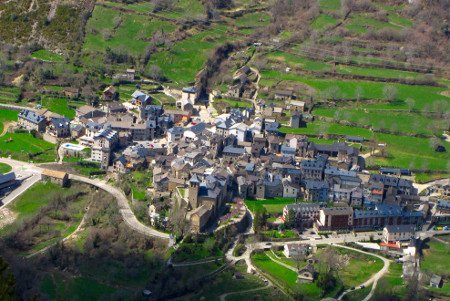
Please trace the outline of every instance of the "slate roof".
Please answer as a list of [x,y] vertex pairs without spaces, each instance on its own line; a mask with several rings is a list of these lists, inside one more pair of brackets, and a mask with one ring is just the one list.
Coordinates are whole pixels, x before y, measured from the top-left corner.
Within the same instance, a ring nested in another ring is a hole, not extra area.
[[228,154],[236,154],[241,155],[245,154],[245,149],[243,148],[235,147],[228,145],[223,149],[223,153]]
[[60,118],[52,118],[51,122],[55,128],[60,129],[62,129],[69,128],[70,122],[71,121],[67,118],[64,117]]
[[186,87],[182,88],[182,92],[189,93],[194,94],[192,93],[196,93],[196,89],[193,85],[192,87]]
[[36,113],[36,112],[29,110],[23,109],[25,110],[20,111],[20,112],[18,115],[19,118],[22,118],[32,123],[37,124],[38,124],[44,121],[45,119],[45,117]]

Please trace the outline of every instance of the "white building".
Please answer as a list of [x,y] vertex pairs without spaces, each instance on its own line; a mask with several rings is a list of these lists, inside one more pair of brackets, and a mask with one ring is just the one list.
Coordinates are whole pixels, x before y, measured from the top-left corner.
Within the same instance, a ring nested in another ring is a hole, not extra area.
[[389,225],[383,228],[383,242],[388,243],[393,243],[405,241],[409,241],[410,239],[414,237],[415,231],[415,226],[413,225]]
[[108,128],[102,130],[95,134],[93,138],[94,142],[92,147],[91,156],[91,160],[95,162],[100,162],[102,170],[108,167],[111,160],[111,152],[117,144],[119,139],[117,132]]
[[283,254],[288,258],[300,256],[306,256],[309,254],[310,250],[310,246],[306,244],[285,244],[284,247]]

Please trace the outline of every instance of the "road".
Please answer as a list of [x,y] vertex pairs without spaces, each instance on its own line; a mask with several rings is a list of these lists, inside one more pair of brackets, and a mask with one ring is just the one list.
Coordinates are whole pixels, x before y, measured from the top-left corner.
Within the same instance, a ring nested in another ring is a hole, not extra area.
[[[368,255],[376,257],[382,260],[384,264],[383,268],[374,275],[369,279],[354,289],[356,290],[360,289],[363,287],[367,287],[372,284],[373,284],[370,292],[362,301],[366,301],[370,300],[374,293],[378,280],[387,273],[390,265],[390,260],[387,259],[379,255],[354,248],[349,247],[340,245],[332,245],[335,247],[347,249],[351,250]],[[354,291],[349,289],[345,291],[338,297],[338,300],[342,300],[343,297],[348,293]]]
[[424,190],[432,186],[437,185],[444,185],[449,180],[447,179],[439,179],[441,180],[437,180],[422,184],[417,183],[413,183],[413,186],[417,189],[419,194]]
[[1,200],[2,204],[1,206],[0,204],[0,209],[6,206],[11,202],[14,200],[29,188],[34,184],[40,180],[40,174],[33,174],[35,175],[30,175],[30,176],[23,180],[19,187],[18,187],[11,192],[11,193]]
[[[174,243],[169,234],[162,232],[156,230],[139,222],[130,207],[128,200],[122,191],[103,181],[99,180],[90,179],[86,177],[70,174],[69,177],[72,180],[86,183],[101,189],[113,195],[117,201],[120,213],[128,226],[141,234],[152,237],[169,240],[169,247]],[[40,175],[43,169],[36,165],[29,163],[14,160],[6,158],[0,158],[0,162],[8,164],[13,167],[13,171],[31,173],[40,179]],[[22,192],[26,190],[22,188]]]

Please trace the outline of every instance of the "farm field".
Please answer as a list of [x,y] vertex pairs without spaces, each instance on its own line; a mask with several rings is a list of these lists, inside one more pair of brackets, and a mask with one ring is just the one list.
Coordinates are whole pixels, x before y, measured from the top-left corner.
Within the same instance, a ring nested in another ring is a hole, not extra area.
[[227,35],[228,26],[222,25],[216,25],[207,30],[199,32],[195,32],[189,37],[180,42],[174,44],[170,51],[160,52],[153,55],[148,64],[149,66],[154,65],[159,66],[166,77],[172,80],[178,85],[187,84],[195,80],[195,76],[199,70],[200,71],[207,59],[209,53],[214,47],[226,41],[232,41],[235,37]]
[[84,105],[84,103],[82,102],[72,101],[66,98],[44,97],[42,100],[42,106],[57,114],[62,115],[72,120],[75,116],[75,108]]
[[[275,80],[301,83],[305,84],[314,89],[316,93],[320,93],[327,99],[335,99],[356,100],[359,92],[361,99],[384,100],[383,89],[387,86],[391,86],[397,90],[396,102],[392,102],[386,105],[385,108],[407,109],[406,100],[413,99],[414,103],[413,109],[421,111],[431,111],[433,106],[439,105],[443,100],[447,106],[450,101],[450,98],[439,94],[446,89],[441,87],[421,86],[416,86],[394,83],[387,84],[378,82],[346,80],[321,79],[301,76],[289,73],[284,73],[274,70],[264,70],[261,72],[262,76],[261,85],[272,86]],[[405,102],[399,106],[397,101]]]
[[20,90],[16,87],[14,87],[0,86],[0,103],[12,103],[18,101],[19,99]]
[[94,10],[93,15],[90,19],[87,25],[87,33],[83,47],[85,52],[105,52],[108,48],[112,50],[124,53],[129,53],[133,55],[143,55],[148,45],[147,39],[153,35],[156,31],[163,30],[166,34],[174,30],[174,26],[168,22],[150,18],[152,17],[139,14],[124,14],[117,10],[103,6],[97,5]]

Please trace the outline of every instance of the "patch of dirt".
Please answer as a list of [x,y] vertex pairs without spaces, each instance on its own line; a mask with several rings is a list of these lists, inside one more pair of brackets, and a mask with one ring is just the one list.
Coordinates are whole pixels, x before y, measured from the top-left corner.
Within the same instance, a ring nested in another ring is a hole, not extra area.
[[22,84],[24,76],[22,73],[21,75],[20,75],[16,77],[12,80],[12,84],[17,87],[20,87],[21,83]]
[[450,90],[448,90],[440,92],[441,95],[443,96],[450,97]]
[[5,122],[3,123],[4,127],[2,133],[0,133],[0,137],[4,136],[7,132],[8,132],[9,128],[13,126],[14,127],[16,123],[14,122]]
[[7,208],[4,208],[0,209],[0,229],[12,223],[13,223],[17,216],[17,214]]

